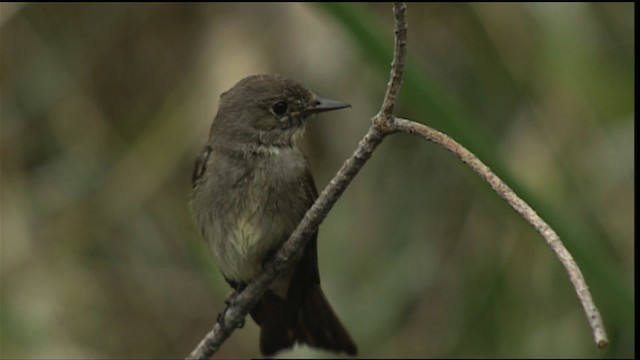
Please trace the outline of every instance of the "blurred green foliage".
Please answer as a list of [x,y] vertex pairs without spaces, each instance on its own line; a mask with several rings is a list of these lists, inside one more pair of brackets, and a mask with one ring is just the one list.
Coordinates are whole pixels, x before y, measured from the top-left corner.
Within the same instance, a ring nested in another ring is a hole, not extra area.
[[[391,59],[393,18],[390,4],[0,4],[1,233],[0,358],[37,358],[184,357],[211,327],[228,291],[191,219],[188,206],[192,160],[205,139],[221,93],[247,74],[279,73],[303,82],[318,94],[351,103],[354,108],[312,120],[302,143],[320,188],[326,184],[363,135],[384,94]],[[634,290],[634,3],[510,4],[431,4],[409,4],[409,59],[398,115],[437,127],[473,150],[554,226],[582,268],[610,333],[611,348],[598,351],[568,277],[542,239],[465,166],[442,149],[403,134],[388,138],[345,193],[321,227],[319,241],[320,270],[326,294],[356,340],[364,357],[631,357],[635,355]],[[257,328],[250,320],[221,347],[218,357],[257,357]],[[282,356],[332,356],[300,347]]]

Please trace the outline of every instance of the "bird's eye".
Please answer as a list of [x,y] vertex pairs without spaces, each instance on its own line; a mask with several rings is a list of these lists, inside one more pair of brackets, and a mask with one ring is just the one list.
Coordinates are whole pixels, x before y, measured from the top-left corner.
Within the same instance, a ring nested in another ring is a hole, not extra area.
[[280,116],[284,115],[287,111],[288,107],[287,103],[283,101],[276,103],[272,108],[273,113],[279,116]]

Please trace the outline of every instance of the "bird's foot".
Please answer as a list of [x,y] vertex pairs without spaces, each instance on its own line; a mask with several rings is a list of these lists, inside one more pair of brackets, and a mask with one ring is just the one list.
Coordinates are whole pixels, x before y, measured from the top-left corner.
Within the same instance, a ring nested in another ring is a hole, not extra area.
[[[224,310],[220,313],[218,314],[217,318],[217,322],[223,330],[227,328],[225,320],[227,313],[228,312],[230,308],[230,304],[227,303],[227,305]],[[245,320],[246,319],[242,318],[239,323],[234,327],[237,328],[243,328],[245,324]]]
[[272,255],[264,259],[261,264],[262,270],[266,273],[270,275],[276,276],[279,274],[278,273],[275,267],[275,266]]
[[[225,309],[220,313],[218,314],[217,321],[223,329],[226,327],[225,318],[233,302],[246,287],[247,283],[234,283],[234,288],[224,301],[225,305]],[[239,328],[244,327],[245,319],[243,318],[240,323],[235,327]]]

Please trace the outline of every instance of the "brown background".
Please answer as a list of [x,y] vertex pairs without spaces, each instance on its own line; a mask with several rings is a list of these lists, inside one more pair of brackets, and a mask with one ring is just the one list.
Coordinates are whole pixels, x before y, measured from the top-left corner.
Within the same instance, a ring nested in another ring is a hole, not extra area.
[[[320,188],[324,186],[356,145],[379,106],[386,85],[392,37],[392,17],[390,4],[1,4],[1,309],[0,356],[10,358],[176,358],[184,357],[212,325],[228,291],[189,215],[190,169],[216,111],[219,94],[250,73],[278,73],[301,81],[321,96],[352,103],[352,109],[314,118],[302,143]],[[598,352],[569,279],[541,238],[466,167],[442,149],[403,134],[384,142],[321,226],[319,241],[320,268],[325,292],[360,346],[362,357],[631,357],[634,353],[634,32],[633,4],[409,4],[409,64],[399,115],[429,124],[454,136],[492,166],[556,228],[583,269],[611,336],[611,349]],[[258,357],[257,327],[250,321],[221,348],[218,357]],[[282,356],[332,356],[301,347]]]

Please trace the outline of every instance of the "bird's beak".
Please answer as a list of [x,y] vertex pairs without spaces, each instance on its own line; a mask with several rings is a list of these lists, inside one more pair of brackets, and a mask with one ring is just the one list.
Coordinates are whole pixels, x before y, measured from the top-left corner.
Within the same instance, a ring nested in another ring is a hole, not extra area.
[[328,99],[316,98],[314,102],[304,111],[305,115],[309,115],[328,111],[337,110],[350,107],[351,105],[344,103]]

